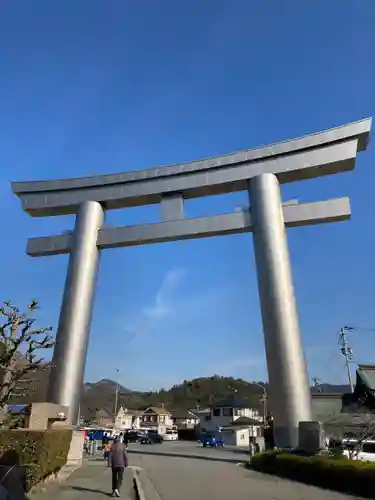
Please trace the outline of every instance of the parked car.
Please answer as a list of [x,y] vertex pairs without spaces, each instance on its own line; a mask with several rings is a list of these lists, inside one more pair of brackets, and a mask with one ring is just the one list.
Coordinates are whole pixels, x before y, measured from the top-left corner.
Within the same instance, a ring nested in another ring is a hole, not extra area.
[[224,445],[223,440],[219,437],[218,437],[214,434],[207,433],[201,438],[201,442],[204,448],[205,447],[223,447]]
[[[359,449],[355,454],[354,452],[352,457],[354,460],[358,460],[371,462],[375,462],[375,440],[367,440],[360,444]],[[356,440],[344,439],[342,444],[343,444],[344,449],[342,454],[348,458],[351,456],[350,450],[354,450],[358,443]]]
[[167,430],[165,434],[163,436],[164,441],[177,441],[178,439],[178,432],[174,430]]
[[129,432],[125,432],[123,436],[123,440],[128,442],[130,443],[139,441],[139,433],[135,431],[127,431]]
[[142,444],[161,444],[163,441],[163,436],[155,432],[148,432],[150,433],[140,436],[139,441]]

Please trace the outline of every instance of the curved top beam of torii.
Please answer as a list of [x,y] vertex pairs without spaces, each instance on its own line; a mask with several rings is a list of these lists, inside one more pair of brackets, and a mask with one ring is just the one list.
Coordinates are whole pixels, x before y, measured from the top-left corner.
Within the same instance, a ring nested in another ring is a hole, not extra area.
[[222,156],[181,164],[116,174],[46,181],[16,182],[12,183],[13,192],[20,197],[24,210],[34,217],[52,216],[76,213],[79,205],[86,200],[98,201],[107,209],[113,209],[157,203],[165,196],[177,194],[186,199],[243,190],[247,189],[247,181],[257,175],[264,173],[275,173],[281,183],[285,183],[338,173],[354,168],[356,153],[366,148],[371,127],[371,119],[365,119],[353,123],[296,139]]

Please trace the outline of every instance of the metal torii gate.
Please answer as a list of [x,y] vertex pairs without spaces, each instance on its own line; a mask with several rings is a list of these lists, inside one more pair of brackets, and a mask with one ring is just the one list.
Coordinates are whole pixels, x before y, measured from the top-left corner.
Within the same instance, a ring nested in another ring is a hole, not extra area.
[[[310,203],[282,204],[279,184],[343,172],[354,168],[357,153],[366,149],[371,126],[371,119],[366,119],[319,133],[272,145],[189,163],[124,173],[71,179],[12,183],[13,192],[20,197],[24,210],[34,217],[42,217],[77,214],[74,232],[28,240],[27,253],[35,257],[70,253],[70,257],[53,358],[53,366],[49,382],[48,401],[70,407],[69,422],[76,423],[88,344],[100,250],[112,248],[247,232],[253,232],[256,265],[270,388],[269,394],[273,410],[276,444],[281,447],[293,447],[298,444],[298,422],[311,420],[311,399],[304,354],[301,339],[285,228],[346,220],[350,218],[350,206],[348,197]],[[241,190],[249,191],[251,207],[248,211],[197,218],[184,218],[184,199],[227,193]],[[106,210],[146,205],[160,203],[162,210],[162,221],[157,223],[119,227],[104,227],[104,215]]]

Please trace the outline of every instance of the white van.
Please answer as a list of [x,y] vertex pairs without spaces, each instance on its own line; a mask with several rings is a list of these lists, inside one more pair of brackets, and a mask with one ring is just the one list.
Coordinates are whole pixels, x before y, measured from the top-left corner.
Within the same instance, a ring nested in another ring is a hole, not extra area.
[[169,428],[163,436],[163,439],[166,441],[177,441],[178,439],[178,432],[175,430],[171,430]]
[[[375,440],[367,440],[362,443],[361,447],[361,451],[353,457],[354,460],[358,460],[365,461],[375,462]],[[349,444],[350,446],[351,441],[354,443],[352,444],[356,443],[356,441],[349,440],[344,440],[344,444]],[[344,449],[343,454],[348,457],[349,457],[349,451]]]

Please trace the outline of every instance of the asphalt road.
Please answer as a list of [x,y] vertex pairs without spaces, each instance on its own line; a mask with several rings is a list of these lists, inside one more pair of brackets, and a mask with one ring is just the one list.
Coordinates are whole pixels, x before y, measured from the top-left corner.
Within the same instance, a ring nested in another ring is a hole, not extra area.
[[184,458],[195,458],[204,460],[230,462],[237,463],[245,461],[248,459],[248,452],[246,448],[230,447],[216,448],[202,447],[202,445],[196,442],[176,441],[164,442],[162,444],[144,445],[136,443],[131,443],[128,450],[130,455],[137,454],[162,456],[166,457],[170,456]]
[[146,500],[208,500],[227,500],[234,497],[243,499],[270,500],[346,500],[359,498],[353,496],[320,489],[318,488],[247,470],[239,463],[248,456],[243,450],[225,449],[210,449],[198,447],[196,443],[171,442],[160,445],[141,445],[135,444],[131,446],[129,456],[131,465],[140,468],[140,479],[145,491]]
[[[196,443],[178,442],[166,442],[160,445],[147,445],[131,444],[129,448],[129,468],[125,473],[122,495],[123,500],[135,500],[132,484],[132,469],[137,471],[144,490],[146,500],[205,500],[227,500],[234,497],[243,500],[353,500],[357,497],[337,493],[258,473],[245,469],[242,462],[247,458],[246,450],[231,448],[217,449],[203,448]],[[59,488],[53,487],[44,493],[33,496],[33,500],[72,500],[105,499],[110,495],[111,475],[104,459],[100,457],[92,457]]]

